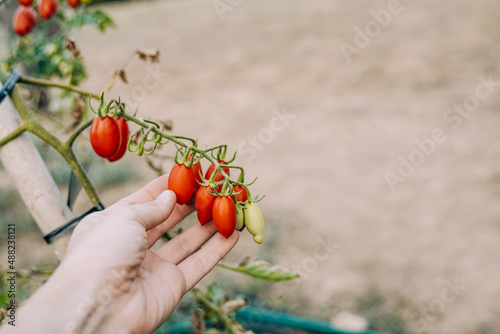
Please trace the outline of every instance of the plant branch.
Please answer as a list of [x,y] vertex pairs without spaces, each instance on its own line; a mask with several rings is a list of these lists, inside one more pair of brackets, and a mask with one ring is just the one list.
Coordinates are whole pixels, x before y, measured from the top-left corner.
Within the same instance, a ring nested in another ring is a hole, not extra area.
[[201,290],[195,287],[191,290],[195,296],[197,300],[201,302],[207,309],[215,313],[217,317],[220,321],[225,329],[226,329],[232,334],[238,334],[242,333],[238,331],[233,327],[233,322],[218,306],[211,302]]
[[24,124],[23,124],[20,126],[15,130],[0,140],[0,147],[4,145],[12,140],[16,138],[25,131],[26,131],[26,128]]
[[18,87],[14,87],[11,96],[12,101],[24,122],[25,130],[32,133],[54,148],[66,161],[82,185],[91,201],[96,206],[100,201],[96,191],[93,186],[85,171],[80,164],[70,146],[64,143],[38,123],[34,118],[30,116],[26,106],[19,92]]
[[74,142],[81,133],[92,124],[93,120],[93,118],[91,118],[79,126],[79,128],[75,130],[75,131],[71,136],[65,143],[68,148],[71,148]]
[[67,90],[75,92],[85,96],[89,96],[97,100],[100,100],[100,95],[89,92],[72,85],[67,84],[55,83],[48,80],[39,79],[23,76],[19,79],[19,83],[29,84],[38,86],[53,87]]
[[[200,154],[207,159],[210,163],[214,164],[215,168],[214,175],[218,170],[223,177],[229,179],[229,175],[224,171],[218,161],[211,156],[208,152],[212,151],[216,148],[223,147],[226,145],[220,145],[214,148],[205,149],[201,149],[195,146],[196,140],[188,137],[178,136],[169,134],[161,130],[155,126],[151,126],[151,123],[143,120],[132,115],[124,113],[119,113],[119,115],[129,121],[131,121],[144,128],[151,132],[153,132],[158,135],[171,141],[178,145]],[[224,168],[242,168],[237,166],[224,165]],[[191,141],[191,145],[189,145],[181,140]]]

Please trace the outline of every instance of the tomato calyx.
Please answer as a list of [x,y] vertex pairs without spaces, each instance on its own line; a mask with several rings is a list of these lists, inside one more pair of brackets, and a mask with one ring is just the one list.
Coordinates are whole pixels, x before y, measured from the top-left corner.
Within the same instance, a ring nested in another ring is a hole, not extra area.
[[223,146],[218,147],[217,151],[216,156],[214,156],[214,152],[212,149],[211,154],[212,158],[216,159],[219,162],[224,162],[224,164],[229,164],[233,162],[236,158],[237,152],[234,153],[232,158],[228,160],[226,158],[227,150],[227,146],[223,145]]
[[89,99],[88,104],[93,113],[97,114],[100,118],[103,118],[107,116],[112,117],[114,117],[124,112],[124,105],[120,100],[120,99],[117,100],[113,99],[111,100],[106,104],[104,100],[104,92],[101,94],[99,107],[95,110],[92,105],[91,102],[91,98],[89,95]]

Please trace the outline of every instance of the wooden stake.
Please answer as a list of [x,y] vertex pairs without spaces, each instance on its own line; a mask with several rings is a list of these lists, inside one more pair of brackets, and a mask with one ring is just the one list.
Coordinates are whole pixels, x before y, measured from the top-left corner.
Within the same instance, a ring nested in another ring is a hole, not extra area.
[[[0,148],[0,160],[11,178],[31,214],[44,235],[63,225],[73,217],[50,173],[31,139],[27,133],[24,133]],[[0,139],[18,128],[21,124],[20,118],[10,98],[6,97],[0,104]],[[56,255],[60,260],[64,257],[69,239],[69,235],[64,235],[53,242],[49,247],[53,247]],[[2,230],[1,235],[7,232]],[[6,229],[5,225],[0,228]],[[0,82],[0,90],[2,85]]]

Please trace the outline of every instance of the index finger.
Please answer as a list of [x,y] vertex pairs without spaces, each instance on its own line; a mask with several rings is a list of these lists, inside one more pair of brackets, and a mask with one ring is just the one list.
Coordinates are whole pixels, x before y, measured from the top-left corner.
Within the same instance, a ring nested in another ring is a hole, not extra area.
[[133,193],[128,196],[123,198],[114,204],[113,206],[123,205],[127,205],[142,204],[151,201],[155,199],[164,191],[168,189],[168,180],[169,174],[165,174],[161,176],[150,182],[145,186],[139,190]]

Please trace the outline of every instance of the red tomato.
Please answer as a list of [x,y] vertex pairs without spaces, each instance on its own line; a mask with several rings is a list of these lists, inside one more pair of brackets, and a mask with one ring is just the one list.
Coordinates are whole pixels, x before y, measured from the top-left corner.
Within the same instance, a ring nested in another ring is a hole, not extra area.
[[248,196],[247,191],[245,187],[237,185],[234,185],[233,188],[235,193],[239,192],[241,192],[235,195],[237,202],[246,202],[248,198]]
[[[203,175],[202,167],[200,161],[199,163],[199,159],[197,159],[193,164],[191,168],[192,168],[194,174],[196,179],[198,182],[196,182],[195,191],[197,191],[200,186],[199,182],[200,184],[203,181],[201,175]],[[190,162],[192,158],[191,154],[188,158],[188,159]]]
[[120,133],[120,144],[116,152],[111,156],[107,158],[110,162],[113,162],[122,158],[128,148],[129,132],[127,121],[124,118],[120,117],[115,117],[116,122],[118,126]]
[[58,1],[56,0],[40,0],[38,4],[38,12],[40,17],[45,20],[52,18],[55,13],[57,12],[58,6]]
[[197,211],[197,215],[199,222],[203,225],[209,222],[212,218],[212,212],[214,201],[217,197],[208,192],[214,192],[209,186],[204,187],[200,187],[196,193],[195,206]]
[[183,164],[176,164],[172,169],[169,176],[168,183],[168,189],[172,190],[176,195],[178,204],[184,204],[189,202],[192,197],[194,193],[195,183],[196,183],[194,174],[192,169],[188,167]]
[[79,0],[67,0],[68,5],[73,8],[77,8],[81,3],[81,1]]
[[36,24],[36,12],[32,8],[20,6],[16,11],[13,18],[13,29],[17,35],[23,36],[31,32]]
[[218,232],[227,239],[231,236],[235,229],[237,216],[236,212],[236,208],[234,202],[230,197],[226,196],[222,196],[216,198],[214,202],[212,213],[214,224]]
[[33,0],[18,0],[18,3],[25,6],[31,6],[33,2]]
[[119,127],[115,119],[108,116],[101,118],[97,116],[92,123],[90,130],[90,139],[91,145],[94,150],[96,154],[104,158],[108,158],[116,153],[120,145],[120,132]]
[[[215,165],[212,164],[208,169],[205,175],[205,179],[209,180],[213,173],[215,169]],[[224,178],[220,172],[219,170],[215,176],[214,181],[217,182],[223,180]],[[230,169],[228,168],[222,168],[223,171],[228,175],[230,175]],[[222,184],[215,189],[219,192],[222,190]],[[223,161],[218,161],[219,164],[223,166],[224,165],[226,165],[227,164]]]

